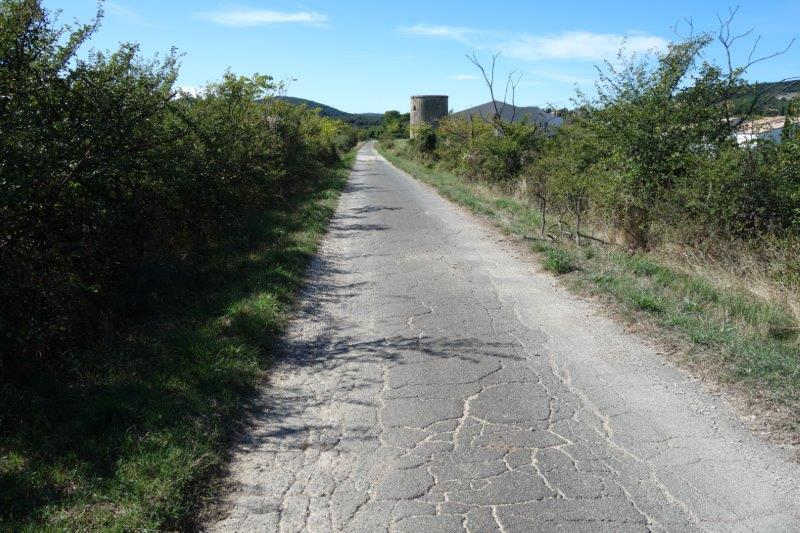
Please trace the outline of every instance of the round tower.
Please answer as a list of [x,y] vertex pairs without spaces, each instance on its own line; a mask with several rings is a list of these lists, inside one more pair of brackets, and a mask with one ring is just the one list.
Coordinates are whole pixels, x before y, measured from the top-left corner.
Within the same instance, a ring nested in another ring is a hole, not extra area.
[[410,131],[412,139],[415,134],[415,127],[425,123],[435,127],[441,119],[447,115],[448,111],[448,95],[417,95],[411,97],[410,122]]

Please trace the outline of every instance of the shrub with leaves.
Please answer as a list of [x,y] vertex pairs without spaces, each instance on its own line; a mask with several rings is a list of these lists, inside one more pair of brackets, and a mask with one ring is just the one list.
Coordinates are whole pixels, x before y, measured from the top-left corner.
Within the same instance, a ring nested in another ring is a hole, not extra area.
[[143,61],[135,44],[123,44],[116,52],[77,57],[78,49],[97,27],[97,22],[76,28],[58,27],[38,0],[1,0],[0,5],[0,113],[0,298],[7,303],[0,311],[0,373],[6,380],[45,361],[55,364],[58,355],[97,337],[110,335],[125,316],[158,299],[159,290],[176,277],[189,275],[198,259],[232,234],[244,234],[250,214],[274,205],[315,178],[317,169],[336,160],[338,151],[353,146],[356,138],[350,127],[307,110],[270,99],[277,85],[267,76],[242,77],[227,73],[197,96],[181,94],[173,87],[178,72],[174,50],[161,60]]
[[[798,146],[797,103],[786,103],[788,118],[781,143],[760,142],[746,146],[737,145],[734,134],[759,106],[759,86],[746,83],[745,76],[750,66],[779,54],[756,55],[757,37],[744,65],[735,65],[733,46],[751,32],[738,34],[731,29],[735,8],[714,33],[691,34],[688,38],[671,43],[664,51],[629,57],[623,53],[600,69],[596,98],[578,95],[579,108],[561,113],[567,122],[557,132],[545,131],[533,124],[503,121],[501,113],[486,119],[448,117],[438,125],[435,151],[419,140],[411,144],[412,153],[475,181],[484,181],[526,191],[541,213],[540,234],[546,236],[550,214],[559,221],[558,239],[569,233],[579,242],[582,226],[591,222],[609,229],[608,237],[632,250],[650,248],[667,234],[686,243],[701,243],[709,237],[758,241],[763,238],[793,239],[797,236],[800,208]],[[474,54],[467,57],[481,72],[494,102],[496,54],[485,68]],[[716,42],[728,60],[721,66],[707,60],[709,48]],[[509,74],[505,93],[514,96],[518,79]],[[562,229],[565,222],[572,226],[567,232]]]
[[542,130],[536,125],[524,122],[504,124],[502,131],[498,129],[495,123],[475,118],[465,120],[457,117],[448,117],[441,122],[435,131],[428,126],[421,127],[412,147],[417,154],[439,160],[444,167],[457,170],[472,179],[479,179],[497,183],[510,183],[517,179],[528,162],[535,158],[545,137]]
[[413,135],[410,142],[410,147],[420,156],[428,159],[433,157],[437,144],[437,137],[436,132],[430,124],[424,123],[412,126],[412,131]]

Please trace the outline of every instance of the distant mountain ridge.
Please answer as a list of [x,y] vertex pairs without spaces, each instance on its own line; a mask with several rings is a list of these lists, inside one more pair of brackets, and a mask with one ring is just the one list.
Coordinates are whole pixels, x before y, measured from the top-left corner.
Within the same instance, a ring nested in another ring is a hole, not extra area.
[[277,96],[276,99],[281,100],[294,105],[305,105],[312,109],[319,109],[322,116],[338,119],[348,123],[360,126],[370,126],[380,124],[383,114],[379,113],[348,113],[327,105],[314,101],[302,98],[287,96]]
[[[735,111],[740,112],[749,109],[750,100],[754,92],[762,93],[754,110],[755,115],[772,116],[785,114],[790,100],[800,96],[800,78],[776,82],[760,82],[742,86],[734,97]],[[296,105],[304,105],[313,109],[319,108],[323,116],[335,118],[354,125],[366,127],[380,125],[383,113],[349,113],[325,104],[303,98],[288,96],[276,96],[277,99]],[[524,119],[530,122],[549,127],[560,127],[563,123],[563,119],[536,106],[515,107],[508,103],[497,102],[503,120],[518,122]],[[467,118],[474,116],[490,120],[495,113],[492,101],[451,114],[456,117]]]
[[754,95],[758,94],[759,98],[753,107],[753,111],[756,115],[769,116],[776,116],[785,115],[788,110],[788,105],[792,99],[800,97],[800,78],[775,82],[758,82],[742,86],[737,90],[733,100],[735,113],[739,114],[750,110],[752,100]]
[[[495,102],[501,119],[508,122],[521,122],[524,120],[530,123],[534,123],[547,128],[557,128],[563,124],[563,119],[540,108],[535,106],[529,106],[525,107],[515,106],[509,103]],[[490,121],[495,114],[495,105],[490,101],[483,104],[466,109],[452,114],[452,116],[465,119],[472,117],[482,118]]]

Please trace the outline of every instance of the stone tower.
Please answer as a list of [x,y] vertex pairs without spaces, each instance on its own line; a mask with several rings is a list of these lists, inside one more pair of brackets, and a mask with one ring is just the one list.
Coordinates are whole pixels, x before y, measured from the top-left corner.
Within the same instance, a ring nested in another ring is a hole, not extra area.
[[415,136],[415,126],[425,123],[435,127],[441,119],[447,115],[448,111],[448,95],[418,95],[411,97],[410,122],[410,134],[412,138]]

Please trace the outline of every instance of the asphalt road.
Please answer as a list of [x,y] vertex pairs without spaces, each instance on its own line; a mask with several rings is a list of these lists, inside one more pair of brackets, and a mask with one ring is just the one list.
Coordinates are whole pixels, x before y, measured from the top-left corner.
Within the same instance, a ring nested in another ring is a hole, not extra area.
[[497,234],[383,160],[369,144],[362,149],[330,230],[311,269],[308,289],[286,339],[286,354],[265,390],[251,430],[236,450],[226,517],[208,529],[224,531],[506,531],[800,531],[800,469],[777,449],[760,442],[739,423],[725,403],[666,363],[656,348],[603,316],[596,305],[569,295]]

